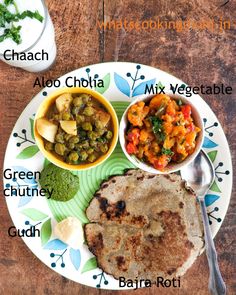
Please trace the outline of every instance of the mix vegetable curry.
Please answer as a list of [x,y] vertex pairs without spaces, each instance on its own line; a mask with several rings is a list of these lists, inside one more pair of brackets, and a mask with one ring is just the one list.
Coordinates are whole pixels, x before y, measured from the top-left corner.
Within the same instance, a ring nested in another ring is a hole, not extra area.
[[191,114],[191,106],[187,104],[184,105],[182,101],[173,99],[163,93],[155,96],[148,102],[140,101],[130,107],[128,111],[128,119],[129,125],[126,134],[126,141],[127,139],[126,149],[129,154],[134,155],[141,160],[150,164],[155,168],[159,170],[164,170],[170,162],[175,163],[181,162],[189,155],[193,153],[196,143],[196,138],[200,130],[194,123]]
[[91,163],[97,160],[102,155],[108,152],[113,136],[113,128],[110,115],[100,102],[90,95],[86,94],[81,94],[73,95],[69,93],[64,94],[59,96],[49,109],[45,117],[37,120],[36,123],[37,130],[44,140],[44,145],[46,150],[51,152],[65,162],[70,164]]

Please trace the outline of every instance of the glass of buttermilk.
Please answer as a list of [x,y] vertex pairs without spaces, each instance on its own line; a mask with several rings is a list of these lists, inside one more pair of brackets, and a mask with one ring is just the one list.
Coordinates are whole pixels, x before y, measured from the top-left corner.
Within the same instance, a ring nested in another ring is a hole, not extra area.
[[[14,26],[21,26],[20,34],[22,43],[18,44],[10,38],[5,39],[4,41],[0,42],[0,59],[10,65],[21,68],[30,72],[40,72],[45,71],[51,67],[55,62],[57,50],[56,48],[54,27],[46,6],[44,0],[14,0],[20,13],[28,10],[33,12],[37,10],[44,20],[41,22],[36,19],[27,17],[14,23]],[[10,12],[14,13],[14,6],[6,7]],[[4,28],[0,28],[0,37],[4,32]],[[0,0],[0,4],[4,4],[4,0]]]

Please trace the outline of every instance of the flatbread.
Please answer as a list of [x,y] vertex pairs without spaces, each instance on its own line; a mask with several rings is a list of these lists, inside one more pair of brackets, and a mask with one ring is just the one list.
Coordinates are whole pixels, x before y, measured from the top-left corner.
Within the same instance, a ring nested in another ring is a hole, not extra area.
[[85,235],[90,251],[97,257],[98,265],[107,273],[111,274],[117,279],[122,276],[128,279],[147,279],[155,281],[157,276],[161,276],[165,278],[180,277],[190,267],[204,246],[203,237],[203,230],[198,203],[193,192],[186,190],[185,185],[180,176],[175,174],[163,175],[155,175],[139,170],[131,169],[121,176],[113,176],[107,181],[103,182],[99,190],[95,195],[86,211],[87,216],[91,223],[85,225]]

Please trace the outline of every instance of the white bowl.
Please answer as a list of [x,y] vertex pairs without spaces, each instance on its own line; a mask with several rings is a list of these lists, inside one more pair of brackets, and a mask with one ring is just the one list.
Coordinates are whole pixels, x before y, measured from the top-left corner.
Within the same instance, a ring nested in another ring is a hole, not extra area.
[[126,150],[126,144],[125,135],[127,127],[128,122],[127,117],[127,113],[130,106],[140,101],[144,101],[145,102],[149,100],[156,95],[142,95],[138,97],[129,105],[123,114],[120,122],[119,133],[119,140],[123,151],[128,159],[132,163],[137,167],[145,171],[155,174],[167,174],[181,170],[181,168],[187,165],[194,160],[200,151],[202,147],[204,136],[204,128],[203,121],[199,112],[190,100],[185,97],[179,95],[175,95],[167,93],[171,98],[178,100],[180,99],[183,103],[183,104],[187,104],[191,105],[192,111],[192,115],[195,125],[201,129],[197,137],[196,142],[196,146],[194,152],[190,155],[183,161],[180,163],[172,164],[172,163],[167,166],[164,171],[161,171],[156,169],[147,163],[140,161],[137,157],[133,155],[129,155]]

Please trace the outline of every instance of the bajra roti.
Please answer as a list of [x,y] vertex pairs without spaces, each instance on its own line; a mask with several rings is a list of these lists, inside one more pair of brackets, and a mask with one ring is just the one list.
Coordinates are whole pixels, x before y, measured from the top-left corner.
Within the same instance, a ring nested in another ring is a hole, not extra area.
[[187,190],[180,176],[175,174],[165,175],[155,175],[139,170],[132,169],[127,171],[124,175],[111,177],[108,181],[103,182],[87,209],[86,213],[90,223],[85,225],[85,234],[89,249],[97,257],[98,265],[106,272],[118,279],[121,275],[127,279],[147,279],[155,281],[157,276],[166,278],[182,276],[192,264],[204,246],[203,237],[203,231],[198,204],[195,196],[191,191]]

